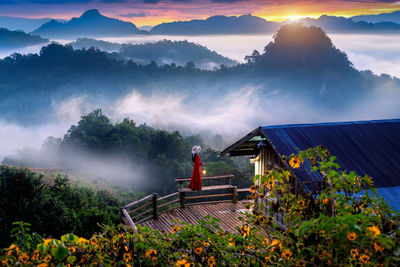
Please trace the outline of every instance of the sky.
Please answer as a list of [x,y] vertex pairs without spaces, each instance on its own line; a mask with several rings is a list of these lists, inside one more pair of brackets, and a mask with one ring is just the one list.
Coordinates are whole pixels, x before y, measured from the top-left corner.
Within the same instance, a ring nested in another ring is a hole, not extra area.
[[323,14],[348,17],[357,15],[387,13],[400,10],[400,0],[280,0],[59,0],[55,1],[45,0],[0,0],[0,16],[7,16],[37,18],[50,18],[67,19],[80,16],[85,10],[94,8],[99,9],[102,14],[132,22],[138,26],[149,25],[153,26],[160,23],[180,20],[203,19],[215,15],[236,15],[250,14],[262,17],[268,20],[279,21],[304,17],[318,17]]

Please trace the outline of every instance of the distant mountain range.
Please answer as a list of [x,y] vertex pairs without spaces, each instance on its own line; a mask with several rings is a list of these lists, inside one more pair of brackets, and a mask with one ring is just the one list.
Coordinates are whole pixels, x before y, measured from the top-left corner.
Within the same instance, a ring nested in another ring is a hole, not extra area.
[[[156,26],[150,30],[150,34],[169,35],[190,35],[213,34],[262,34],[275,33],[281,26],[292,22],[288,21],[280,23],[268,21],[258,17],[250,15],[246,15],[238,17],[214,16],[204,20],[198,20],[184,21],[165,23]],[[306,26],[316,26],[322,28],[325,32],[346,33],[354,32],[361,33],[400,33],[400,24],[392,22],[384,22],[370,23],[362,21],[358,22],[348,18],[323,15],[317,19],[307,18],[299,20]]]
[[69,44],[75,49],[87,49],[94,47],[107,52],[116,52],[110,56],[112,57],[127,60],[132,60],[136,63],[141,64],[148,64],[153,61],[158,65],[175,64],[179,66],[184,66],[190,61],[194,63],[196,67],[203,69],[211,70],[221,65],[232,66],[239,64],[237,62],[208,49],[209,48],[187,41],[173,41],[165,40],[154,43],[136,44],[120,44],[86,38],[81,38]]
[[276,32],[281,25],[281,23],[268,21],[259,17],[248,15],[238,16],[240,17],[232,16],[229,17],[225,16],[213,16],[203,20],[178,21],[178,22],[163,23],[154,27],[150,30],[150,34],[173,35],[190,35],[213,34],[254,34]]
[[[73,18],[67,22],[63,22],[52,20],[45,23],[30,33],[48,38],[62,38],[97,37],[115,37],[142,34],[167,35],[195,35],[218,34],[271,34],[276,32],[281,26],[292,22],[288,21],[282,22],[278,22],[268,21],[262,18],[250,15],[234,16],[213,16],[203,20],[198,19],[187,21],[179,21],[166,23],[162,23],[153,27],[149,26],[144,26],[139,29],[132,23],[104,16],[96,8],[85,12],[78,18]],[[316,19],[310,18],[306,18],[299,20],[306,26],[317,26],[329,33],[400,33],[400,11],[391,13],[375,15],[361,16],[350,18],[323,15]],[[23,28],[34,26],[33,20],[27,19],[24,21],[20,18],[19,25]],[[14,28],[18,28],[18,21],[14,19],[13,23],[4,24]],[[0,27],[1,25],[2,17],[0,17]],[[35,21],[38,24],[41,20]]]
[[357,21],[357,22],[352,19],[348,18],[331,16],[323,15],[317,19],[305,18],[298,21],[302,22],[306,26],[316,26],[322,28],[324,31],[332,33],[332,32],[339,33],[355,32],[366,33],[400,33],[400,24],[392,22],[383,22],[371,23],[363,21]]
[[0,28],[0,50],[2,49],[6,49],[22,47],[45,43],[46,43],[50,40],[42,38],[38,36],[27,34],[21,31],[11,31],[7,29],[3,28]]
[[[346,54],[337,49],[329,38],[319,27],[305,27],[299,24],[283,25],[261,53],[256,52],[246,58],[247,62],[231,67],[225,67],[210,71],[194,68],[194,64],[186,64],[183,68],[172,63],[161,66],[154,64],[144,65],[118,58],[113,58],[107,53],[97,50],[75,50],[70,46],[53,44],[43,47],[39,55],[32,54],[16,56],[0,60],[0,117],[5,120],[19,121],[27,124],[41,123],[44,119],[55,118],[54,103],[71,103],[71,96],[83,95],[98,105],[108,106],[123,98],[134,91],[150,97],[159,95],[158,102],[162,104],[160,109],[168,112],[171,108],[163,105],[163,97],[185,95],[185,102],[195,115],[198,106],[205,108],[211,103],[219,107],[211,118],[224,118],[217,114],[231,103],[241,105],[257,106],[257,114],[272,116],[281,116],[285,112],[303,115],[298,108],[305,107],[313,114],[319,113],[323,117],[329,113],[341,118],[348,112],[354,112],[355,107],[363,107],[369,111],[378,104],[394,108],[391,116],[398,116],[398,99],[400,99],[400,80],[386,75],[377,76],[369,71],[358,71],[353,67]],[[163,51],[162,47],[185,46],[190,47],[190,43],[165,41],[158,46],[131,46],[124,53],[132,57],[141,56],[149,51]],[[131,108],[147,105],[144,98],[137,98]],[[253,89],[258,91],[256,95],[246,95]],[[236,101],[251,96],[248,102]],[[234,111],[228,108],[226,112]],[[239,94],[230,95],[235,92]]]
[[373,15],[365,15],[350,17],[355,21],[364,21],[373,23],[384,22],[390,22],[399,23],[400,25],[400,11],[394,11],[396,12],[389,13],[385,13]]
[[85,12],[78,18],[73,18],[69,21],[65,23],[61,23],[55,20],[52,20],[44,24],[39,28],[31,33],[34,34],[50,38],[65,38],[88,37],[123,36],[139,34],[147,34],[147,32],[139,30],[133,23],[123,21],[101,15],[97,9],[92,9]]
[[33,19],[29,18],[14,17],[4,16],[0,16],[0,28],[6,28],[10,30],[21,30],[25,32],[30,32],[38,28],[45,23],[49,22],[52,19],[50,18]]

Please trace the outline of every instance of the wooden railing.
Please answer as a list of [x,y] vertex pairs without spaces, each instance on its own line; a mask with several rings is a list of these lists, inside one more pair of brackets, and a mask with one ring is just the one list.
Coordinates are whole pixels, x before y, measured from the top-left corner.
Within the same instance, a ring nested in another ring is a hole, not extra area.
[[[201,191],[193,191],[185,186],[183,184],[190,181],[191,177],[183,177],[175,179],[179,186],[178,191],[160,198],[156,192],[143,198],[128,204],[121,208],[121,220],[136,231],[137,229],[136,225],[148,220],[153,219],[157,220],[160,214],[173,210],[179,207],[182,208],[189,204],[207,203],[213,202],[230,201],[236,204],[238,197],[238,192],[248,192],[248,188],[239,189],[231,184],[234,175],[209,176],[202,176],[202,182],[209,181],[213,181],[213,182],[225,179],[227,180],[225,184],[209,185],[203,186]],[[215,198],[219,198],[218,200],[194,203],[193,200]],[[228,193],[217,193],[201,194],[206,191],[221,191],[219,190],[231,191]],[[221,200],[220,198],[230,197],[228,200]],[[186,202],[191,201],[191,203]]]

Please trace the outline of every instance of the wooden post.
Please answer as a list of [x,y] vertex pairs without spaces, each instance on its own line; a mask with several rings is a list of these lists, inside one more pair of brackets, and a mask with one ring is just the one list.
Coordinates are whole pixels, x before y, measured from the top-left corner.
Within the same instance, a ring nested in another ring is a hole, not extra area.
[[180,192],[180,208],[185,208],[185,192]]
[[158,218],[158,202],[157,197],[158,199],[158,194],[156,193],[151,194],[153,195],[152,199],[153,211],[153,217],[156,221]]
[[233,189],[232,199],[232,203],[237,203],[237,186],[234,186]]

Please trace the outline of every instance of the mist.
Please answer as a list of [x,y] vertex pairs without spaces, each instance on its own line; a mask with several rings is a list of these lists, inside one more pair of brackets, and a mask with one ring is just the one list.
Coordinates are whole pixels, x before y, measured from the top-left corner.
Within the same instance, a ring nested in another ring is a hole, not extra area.
[[[396,35],[351,34],[328,34],[336,47],[346,53],[356,69],[363,70],[369,70],[379,75],[385,73],[393,76],[400,77],[400,66],[398,63],[400,59],[400,36]],[[157,35],[143,36],[139,35],[122,38],[97,38],[101,40],[118,43],[126,43],[139,44],[164,40],[181,41],[185,40],[202,45],[222,55],[242,63],[244,62],[244,57],[251,54],[255,50],[262,52],[264,48],[272,39],[274,35],[219,35],[197,36],[163,36]],[[36,45],[28,47],[12,50],[6,50],[0,51],[0,58],[3,58],[15,52],[23,54],[34,53],[38,53],[43,45]],[[74,40],[63,39],[53,40],[62,44],[66,44]],[[216,66],[213,65],[203,68],[210,69]]]

